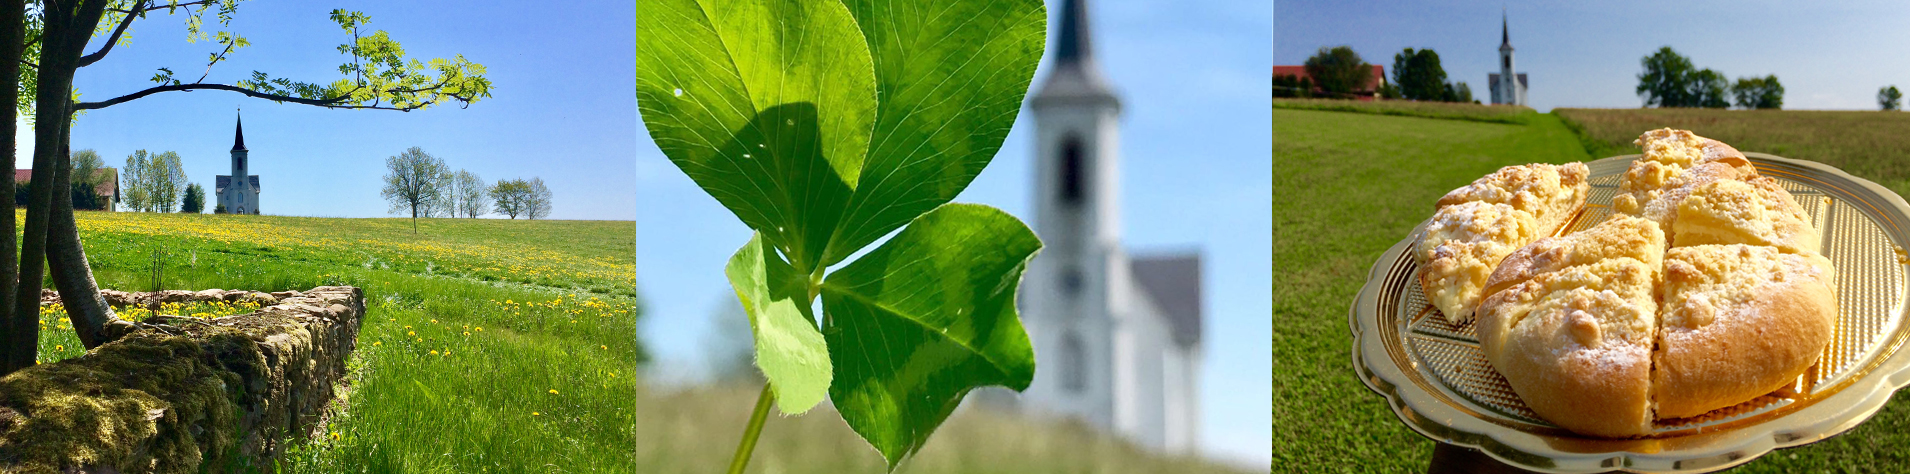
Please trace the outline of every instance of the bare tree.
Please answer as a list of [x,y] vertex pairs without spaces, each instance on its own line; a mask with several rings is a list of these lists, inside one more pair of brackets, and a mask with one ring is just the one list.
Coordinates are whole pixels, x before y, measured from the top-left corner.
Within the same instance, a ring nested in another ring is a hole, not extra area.
[[453,207],[453,217],[477,218],[490,212],[491,205],[486,195],[489,188],[481,178],[475,174],[465,170],[460,170],[453,175],[451,192]]
[[416,220],[422,212],[428,216],[430,209],[445,193],[444,189],[450,173],[442,160],[430,155],[418,147],[411,147],[399,155],[388,157],[387,162],[389,173],[384,177],[385,185],[381,194],[391,205],[390,212],[410,211],[414,226],[414,233],[417,233]]
[[136,211],[149,211],[150,196],[149,185],[150,178],[148,173],[150,157],[146,150],[140,149],[128,155],[122,174],[122,194],[129,210]]
[[527,215],[533,195],[533,189],[529,181],[519,179],[501,180],[490,188],[490,193],[498,213],[504,214],[513,219],[521,215]]
[[551,211],[552,194],[540,178],[533,178],[529,183],[531,190],[531,196],[525,211],[528,218],[533,220],[548,217]]

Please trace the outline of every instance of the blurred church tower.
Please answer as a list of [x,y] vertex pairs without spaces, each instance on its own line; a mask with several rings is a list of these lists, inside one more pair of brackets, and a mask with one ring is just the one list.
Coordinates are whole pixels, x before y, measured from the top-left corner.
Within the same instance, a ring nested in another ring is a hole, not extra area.
[[1036,378],[1020,401],[1030,411],[1078,419],[1122,435],[1140,445],[1167,452],[1192,452],[1197,445],[1201,305],[1199,252],[1131,259],[1122,249],[1119,207],[1119,122],[1122,105],[1101,74],[1093,55],[1086,0],[1062,0],[1045,80],[1030,100],[1035,124],[1035,229],[1046,246],[1030,264],[1021,289],[1021,315],[1037,354]]

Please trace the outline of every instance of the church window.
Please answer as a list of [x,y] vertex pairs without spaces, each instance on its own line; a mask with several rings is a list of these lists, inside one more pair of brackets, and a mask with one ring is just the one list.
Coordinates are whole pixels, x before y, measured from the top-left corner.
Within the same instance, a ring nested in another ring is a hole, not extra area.
[[1058,362],[1062,388],[1068,393],[1078,393],[1086,390],[1087,380],[1087,375],[1084,367],[1085,361],[1084,349],[1078,336],[1071,332],[1063,334],[1060,345]]
[[1069,296],[1074,296],[1079,294],[1084,282],[1081,273],[1078,268],[1070,266],[1064,270],[1061,279],[1061,286],[1064,292]]
[[1064,141],[1062,152],[1061,173],[1061,200],[1064,204],[1073,205],[1081,203],[1086,193],[1083,147],[1080,138],[1073,136],[1068,136]]
[[1511,58],[1508,56],[1502,58],[1504,68],[1511,68],[1511,63],[1510,65]]

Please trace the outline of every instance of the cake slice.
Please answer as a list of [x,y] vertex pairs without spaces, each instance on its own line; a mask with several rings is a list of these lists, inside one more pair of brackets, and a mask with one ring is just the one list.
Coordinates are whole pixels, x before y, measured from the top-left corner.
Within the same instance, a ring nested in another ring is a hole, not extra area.
[[1674,247],[1720,244],[1745,244],[1776,247],[1787,253],[1817,253],[1821,247],[1821,236],[1811,224],[1811,217],[1776,180],[1766,177],[1759,177],[1744,181],[1732,179],[1714,181],[1697,187],[1677,205],[1677,218],[1671,226],[1671,242]]
[[1651,429],[1650,378],[1657,308],[1654,287],[1658,271],[1649,264],[1627,256],[1546,272],[1489,296],[1481,305],[1477,324],[1482,352],[1526,404],[1541,417],[1574,432],[1607,437],[1625,437],[1645,434]]
[[1680,247],[1669,250],[1664,263],[1663,310],[1651,392],[1658,419],[1688,417],[1731,406],[1784,387],[1817,362],[1835,328],[1838,308],[1835,293],[1835,272],[1829,260],[1813,252],[1785,253],[1774,247],[1736,244]]
[[1506,167],[1447,194],[1439,200],[1437,212],[1414,249],[1413,255],[1420,268],[1418,278],[1425,295],[1451,324],[1461,324],[1471,318],[1487,279],[1504,257],[1538,238],[1555,233],[1569,221],[1583,205],[1589,192],[1588,169],[1581,162],[1562,165],[1534,164]]
[[1688,131],[1667,128],[1647,132],[1634,142],[1644,149],[1643,155],[1632,163],[1620,182],[1620,193],[1613,198],[1612,208],[1618,212],[1652,219],[1667,229],[1676,217],[1676,205],[1696,187],[1720,179],[1749,179],[1757,176],[1756,170],[1742,153],[1724,143],[1695,135]]

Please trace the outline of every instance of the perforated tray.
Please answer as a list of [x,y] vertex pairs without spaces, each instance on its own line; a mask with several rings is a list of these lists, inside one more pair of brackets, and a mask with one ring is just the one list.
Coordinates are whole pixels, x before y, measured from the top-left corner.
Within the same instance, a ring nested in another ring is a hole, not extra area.
[[[1899,351],[1910,332],[1904,321],[1910,263],[1903,250],[1910,241],[1910,205],[1890,190],[1822,164],[1759,153],[1746,153],[1761,174],[1778,179],[1810,215],[1823,236],[1824,255],[1835,263],[1840,315],[1833,338],[1819,362],[1789,387],[1741,404],[1692,418],[1658,421],[1650,435],[1633,439],[1603,439],[1574,434],[1536,417],[1484,358],[1471,323],[1452,326],[1427,301],[1414,277],[1417,268],[1409,253],[1425,223],[1383,255],[1373,266],[1366,284],[1354,302],[1349,320],[1355,339],[1354,366],[1368,387],[1384,396],[1402,420],[1419,433],[1442,442],[1477,448],[1499,460],[1528,469],[1552,472],[1591,472],[1607,470],[1705,472],[1742,464],[1774,449],[1811,443],[1847,431],[1877,412],[1896,390],[1910,383],[1910,351]],[[1637,154],[1589,162],[1591,191],[1585,208],[1561,234],[1586,229],[1608,218],[1620,178]]]

